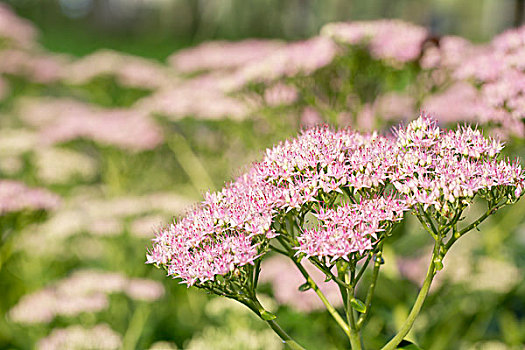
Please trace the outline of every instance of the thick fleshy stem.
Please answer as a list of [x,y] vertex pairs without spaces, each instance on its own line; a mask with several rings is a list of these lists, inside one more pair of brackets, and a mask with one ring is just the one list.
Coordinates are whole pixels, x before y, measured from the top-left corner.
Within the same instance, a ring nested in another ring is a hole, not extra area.
[[440,251],[441,242],[439,239],[435,244],[431,260],[425,279],[414,304],[406,320],[399,331],[394,338],[393,338],[380,350],[394,350],[397,346],[404,338],[409,332],[413,325],[415,320],[419,313],[428,294],[433,278],[436,274],[435,259],[437,259]]

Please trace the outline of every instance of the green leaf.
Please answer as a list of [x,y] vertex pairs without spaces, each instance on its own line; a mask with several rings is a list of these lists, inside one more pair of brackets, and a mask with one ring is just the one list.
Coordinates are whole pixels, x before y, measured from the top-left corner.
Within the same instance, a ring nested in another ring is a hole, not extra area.
[[264,320],[269,321],[277,318],[277,316],[270,312],[265,310],[263,310],[259,313],[261,313],[261,318]]
[[311,287],[309,283],[307,282],[305,282],[305,283],[299,286],[298,289],[299,291],[303,292],[308,290],[312,288]]
[[352,308],[361,313],[367,312],[366,311],[366,306],[361,300],[354,298],[353,297],[350,301]]
[[397,350],[424,350],[415,344],[407,340],[402,340],[400,344],[398,345]]

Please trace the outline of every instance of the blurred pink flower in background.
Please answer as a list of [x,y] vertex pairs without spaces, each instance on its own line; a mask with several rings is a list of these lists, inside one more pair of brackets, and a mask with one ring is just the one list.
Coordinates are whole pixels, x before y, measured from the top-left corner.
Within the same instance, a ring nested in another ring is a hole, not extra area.
[[376,116],[379,116],[383,120],[407,120],[416,113],[415,108],[416,101],[413,97],[406,93],[391,92],[378,96],[375,101],[373,107]]
[[129,281],[125,288],[125,293],[133,299],[137,300],[148,301],[154,301],[160,299],[164,294],[164,287],[158,282],[146,279],[134,278]]
[[94,293],[87,295],[72,295],[70,294],[66,296],[59,294],[51,288],[47,288],[40,291],[24,295],[14,307],[9,312],[10,319],[15,322],[24,324],[47,323],[51,322],[58,315],[72,317],[84,312],[98,312],[108,307],[108,299],[103,293]]
[[177,81],[174,73],[167,67],[151,60],[110,50],[103,49],[75,61],[68,65],[64,70],[64,79],[67,83],[75,85],[83,85],[98,77],[110,76],[115,77],[119,84],[127,87],[142,88],[154,90],[158,88],[172,84]]
[[17,102],[16,113],[21,120],[38,130],[40,141],[46,145],[70,141],[81,138],[133,151],[138,151],[152,149],[162,143],[164,138],[162,130],[150,117],[148,113],[135,109],[105,109],[83,102],[68,98],[38,97],[40,98],[24,98]]
[[21,182],[12,180],[0,180],[0,215],[10,212],[15,212],[25,210],[47,210],[54,209],[60,204],[60,197],[44,189],[27,187],[26,185]]
[[369,131],[373,130],[376,120],[375,111],[373,106],[366,102],[361,108],[361,109],[357,115],[356,120],[356,129],[363,131]]
[[525,45],[525,26],[509,30],[495,37],[490,43],[483,45],[474,45],[464,39],[457,37],[444,37],[440,39],[438,45],[428,48],[421,61],[423,69],[431,69],[431,77],[434,81],[434,85],[446,87],[445,89],[428,95],[423,103],[422,108],[431,113],[443,122],[466,121],[492,125],[490,132],[504,138],[511,136],[525,137],[525,128],[523,121],[525,114]]
[[206,42],[195,47],[186,49],[180,50],[175,53],[168,58],[168,62],[177,72],[188,73],[211,70],[232,69],[240,67],[250,62],[256,61],[267,56],[272,53],[277,49],[282,47],[285,44],[276,40],[264,40],[249,39],[237,42],[219,41]]
[[[138,196],[127,196],[108,198],[95,197],[91,194],[84,196],[80,195],[72,196],[57,210],[53,212],[45,222],[29,226],[21,232],[16,246],[17,250],[29,252],[33,255],[45,256],[62,254],[67,246],[66,239],[84,233],[100,237],[122,235],[126,230],[129,222],[131,234],[138,238],[153,238],[153,229],[158,229],[159,222],[169,219],[175,214],[183,214],[188,207],[194,202],[190,199],[175,193],[165,192]],[[94,188],[87,191],[96,191]]]
[[76,270],[72,275],[57,282],[53,285],[31,294],[25,294],[9,312],[9,316],[13,321],[24,324],[41,323],[48,323],[58,316],[65,316],[72,317],[85,312],[91,313],[101,311],[109,306],[108,294],[119,293],[124,293],[134,300],[149,301],[157,300],[164,295],[164,287],[158,282],[146,279],[128,278],[120,273],[94,270]]
[[275,80],[279,78],[310,74],[332,62],[335,57],[337,52],[337,48],[334,42],[330,39],[319,36],[302,41],[291,42],[272,53],[257,60],[248,63],[236,71],[233,79],[238,82],[238,86],[253,82],[266,82]]
[[278,83],[266,89],[264,93],[264,99],[267,105],[272,106],[289,105],[296,101],[298,97],[298,92],[296,88],[291,85],[287,85],[283,83]]
[[300,116],[300,121],[301,127],[308,128],[313,127],[316,125],[322,124],[323,120],[321,116],[318,111],[311,107],[305,107],[302,112]]
[[423,103],[422,109],[435,117],[441,122],[446,123],[450,123],[460,121],[473,121],[479,118],[480,112],[483,108],[484,104],[478,91],[470,84],[462,81],[455,83],[446,90],[440,93],[430,95]]
[[471,56],[476,51],[482,50],[481,48],[474,45],[464,38],[456,36],[444,36],[439,39],[439,47],[428,47],[421,58],[420,63],[423,69],[442,68],[453,69],[460,65],[465,58]]
[[63,68],[71,59],[65,55],[53,54],[37,51],[25,51],[17,49],[8,49],[6,50],[0,50],[0,73],[20,76],[32,81],[39,83],[47,84],[56,82],[62,79],[64,75]]
[[81,138],[91,140],[102,144],[114,146],[132,151],[139,151],[153,149],[163,142],[163,132],[146,113],[133,109],[100,109],[93,106],[86,105],[85,110],[72,114],[68,114],[64,113],[41,129],[40,132],[40,139],[45,144],[52,144],[70,141]]
[[71,115],[77,115],[90,113],[92,107],[86,103],[72,98],[59,98],[43,96],[37,97],[21,97],[17,99],[14,110],[17,117],[29,126],[36,128],[43,128],[61,119],[66,118]]
[[7,4],[0,3],[0,40],[4,39],[15,46],[26,48],[32,47],[36,45],[36,41],[38,34],[37,30],[31,22],[20,17],[15,14]]
[[[291,260],[280,256],[274,256],[263,261],[262,265],[260,278],[261,282],[269,283],[272,285],[275,298],[279,303],[288,305],[300,311],[307,312],[323,309],[323,304],[312,289],[302,292],[298,290],[298,287],[305,283],[305,279]],[[332,282],[323,282],[325,278],[324,274],[308,262],[306,258],[302,264],[333,306],[337,307],[342,305],[342,301],[336,284]]]
[[192,117],[198,119],[212,120],[225,119],[242,120],[249,114],[250,110],[249,106],[241,100],[228,95],[219,89],[213,88],[199,87],[191,84],[188,86],[183,86],[160,90],[148,97],[144,98],[137,102],[134,108],[141,111],[151,114],[159,114],[167,117],[171,120],[179,120],[186,117]]
[[42,350],[82,349],[113,350],[120,349],[122,345],[121,335],[114,331],[106,324],[99,324],[91,328],[87,328],[77,325],[70,326],[66,328],[57,328],[52,331],[50,335],[40,340],[37,345],[37,349]]
[[415,60],[420,56],[423,44],[428,36],[428,32],[425,28],[406,22],[399,20],[376,20],[372,21],[360,21],[344,23],[331,23],[324,26],[321,31],[321,34],[343,43],[353,45],[361,44],[367,46],[374,58],[388,61],[396,65],[396,63],[402,63]]
[[130,230],[133,235],[137,237],[143,238],[147,238],[151,239],[154,238],[154,232],[160,228],[160,222],[164,222],[168,218],[164,216],[155,214],[157,215],[151,215],[138,218],[134,220],[131,224]]

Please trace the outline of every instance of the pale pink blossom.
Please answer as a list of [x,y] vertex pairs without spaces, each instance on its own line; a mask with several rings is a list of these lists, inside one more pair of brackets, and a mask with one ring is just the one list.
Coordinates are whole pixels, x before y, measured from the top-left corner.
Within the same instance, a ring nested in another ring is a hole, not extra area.
[[337,48],[333,41],[325,37],[318,36],[307,40],[289,43],[283,47],[268,55],[245,65],[236,71],[233,75],[232,80],[238,82],[235,84],[241,86],[248,83],[273,81],[283,77],[289,77],[301,75],[308,75],[330,64],[336,56],[337,52]]
[[64,328],[56,328],[47,337],[40,339],[37,345],[37,349],[42,350],[79,349],[86,349],[113,350],[120,349],[122,345],[122,336],[105,324],[99,324],[91,328],[85,328],[79,325],[75,325]]
[[179,72],[188,73],[201,71],[231,69],[237,68],[254,61],[259,60],[267,56],[284,45],[282,42],[274,40],[262,40],[248,39],[238,42],[218,41],[206,42],[195,47],[178,51],[168,58],[168,62]]
[[432,115],[441,122],[446,123],[461,121],[474,121],[478,119],[485,104],[478,90],[470,84],[462,81],[456,83],[443,92],[430,95],[423,103],[422,109]]
[[1,215],[11,212],[16,212],[26,210],[51,210],[56,208],[60,202],[60,197],[42,188],[31,188],[20,182],[12,180],[0,180],[0,215]]
[[317,111],[312,107],[305,107],[300,116],[300,120],[301,126],[305,127],[306,128],[310,128],[320,124],[322,124],[323,121],[321,116],[318,111]]
[[0,6],[0,40],[6,40],[14,46],[28,48],[36,46],[37,30],[29,21],[17,16],[8,5],[2,3]]
[[373,106],[374,107],[375,115],[382,119],[387,121],[392,120],[408,120],[415,112],[415,99],[407,94],[394,92],[390,92],[379,96],[376,99]]
[[187,117],[191,117],[199,119],[211,120],[224,119],[243,120],[248,116],[251,110],[250,106],[243,101],[227,94],[219,89],[191,84],[188,84],[159,90],[152,95],[142,99],[135,104],[134,109],[151,114],[157,114],[167,117],[172,120],[179,120]]
[[65,67],[64,81],[71,84],[78,85],[86,84],[96,78],[105,77],[114,77],[120,85],[127,87],[138,88],[153,90],[162,87],[170,85],[178,81],[174,73],[164,66],[151,60],[104,49],[86,56],[73,62]]
[[79,108],[78,113],[71,114],[62,112],[53,122],[44,127],[40,131],[40,139],[43,144],[53,144],[65,142],[77,139],[83,139],[92,140],[98,143],[115,146],[121,148],[137,151],[153,149],[163,142],[163,134],[161,128],[155,124],[149,116],[143,112],[131,109],[101,109],[86,105],[83,110]]
[[63,76],[63,68],[70,59],[66,56],[53,54],[37,51],[26,51],[17,49],[0,50],[0,73],[19,76],[34,82],[46,84],[54,83],[60,81]]
[[134,278],[129,281],[125,288],[125,293],[135,300],[152,301],[157,300],[164,295],[164,287],[158,282],[147,279]]
[[321,31],[322,35],[333,39],[339,42],[351,45],[363,45],[369,49],[372,57],[390,62],[390,64],[396,65],[417,59],[421,54],[423,44],[428,36],[428,31],[424,28],[399,20],[388,20],[365,21],[360,21],[344,23],[330,23],[324,26]]
[[143,301],[155,301],[164,294],[164,287],[158,282],[146,279],[130,279],[120,273],[92,270],[81,270],[39,291],[23,296],[9,312],[9,316],[13,321],[24,324],[49,323],[57,316],[73,317],[83,313],[93,313],[106,309],[109,305],[108,294],[125,293],[132,299]]
[[282,83],[278,83],[266,89],[264,93],[264,100],[268,106],[274,106],[289,105],[296,101],[298,97],[298,92],[296,88],[291,85],[287,85]]

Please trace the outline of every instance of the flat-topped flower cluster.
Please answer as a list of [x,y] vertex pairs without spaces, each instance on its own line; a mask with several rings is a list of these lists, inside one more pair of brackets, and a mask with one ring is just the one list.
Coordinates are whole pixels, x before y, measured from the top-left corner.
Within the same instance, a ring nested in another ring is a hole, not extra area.
[[228,278],[242,273],[243,267],[252,265],[268,251],[269,240],[284,235],[298,254],[329,260],[348,259],[350,255],[361,256],[376,245],[395,223],[403,219],[403,212],[410,210],[429,211],[435,216],[452,219],[455,208],[466,207],[478,194],[492,203],[507,198],[513,201],[521,196],[524,182],[524,174],[518,162],[496,159],[503,147],[497,140],[484,137],[479,130],[466,126],[453,131],[441,130],[431,118],[423,115],[406,126],[395,130],[395,135],[361,134],[349,129],[333,130],[325,125],[304,131],[297,139],[285,141],[268,150],[263,160],[253,165],[246,173],[217,193],[208,193],[204,201],[193,209],[183,218],[159,231],[147,258],[147,262],[165,267],[169,274],[190,285],[212,282],[220,275]]

